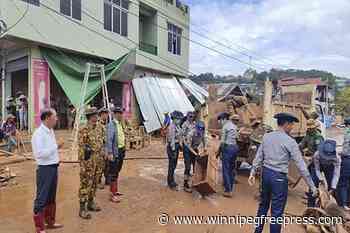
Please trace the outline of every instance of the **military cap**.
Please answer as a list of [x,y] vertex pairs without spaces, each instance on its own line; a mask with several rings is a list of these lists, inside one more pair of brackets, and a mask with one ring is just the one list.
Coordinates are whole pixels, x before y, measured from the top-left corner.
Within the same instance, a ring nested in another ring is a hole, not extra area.
[[11,96],[9,96],[5,99],[8,101],[13,101],[15,99]]
[[350,125],[350,117],[348,117],[344,119],[344,124],[346,125]]
[[274,117],[276,119],[284,120],[291,123],[295,122],[297,123],[299,122],[298,118],[293,115],[289,113],[282,112],[282,113],[275,114]]
[[21,94],[19,98],[20,99],[26,99],[26,96],[23,94]]
[[228,119],[230,118],[230,114],[226,112],[223,112],[219,114],[217,118],[217,120]]
[[189,111],[186,116],[189,117],[194,117],[195,113],[193,111]]
[[96,107],[88,107],[85,111],[85,115],[88,116],[97,115],[98,113],[98,111]]
[[124,111],[125,110],[121,107],[115,107],[111,110],[115,113],[123,113]]
[[98,114],[106,113],[110,113],[109,112],[108,108],[102,107],[104,108],[102,108],[98,110]]
[[175,119],[182,119],[184,116],[182,112],[178,111],[175,111],[171,113],[171,117]]

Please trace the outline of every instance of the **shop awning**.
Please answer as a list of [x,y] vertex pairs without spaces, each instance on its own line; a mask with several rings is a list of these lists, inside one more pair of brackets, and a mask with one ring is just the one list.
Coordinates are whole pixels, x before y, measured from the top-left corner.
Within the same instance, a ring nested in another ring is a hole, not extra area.
[[132,82],[136,97],[139,104],[140,108],[144,121],[145,128],[148,133],[157,130],[161,128],[161,125],[164,119],[164,112],[171,112],[177,110],[182,112],[185,114],[189,111],[195,111],[181,86],[175,78],[142,77],[144,78],[135,78]]
[[198,85],[191,80],[189,79],[180,78],[178,79],[181,83],[195,98],[197,100],[202,104],[204,104],[207,98],[209,97],[209,93],[203,88]]
[[[100,60],[86,57],[71,53],[64,52],[46,48],[40,48],[41,53],[48,63],[51,70],[55,76],[63,90],[71,102],[75,107],[78,107],[80,102],[81,89],[86,69],[86,63],[97,63],[99,64],[104,63]],[[87,91],[85,98],[85,104],[87,104],[99,93],[101,88],[100,72],[92,68],[90,74]],[[126,54],[118,59],[109,63],[105,65],[105,75],[107,81],[120,70],[123,64],[127,61],[129,54]]]

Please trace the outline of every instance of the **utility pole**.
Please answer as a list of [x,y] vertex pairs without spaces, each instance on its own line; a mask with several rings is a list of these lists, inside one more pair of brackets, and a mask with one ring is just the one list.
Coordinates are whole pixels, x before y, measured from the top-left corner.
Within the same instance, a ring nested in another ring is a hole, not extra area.
[[6,118],[5,117],[5,107],[6,103],[5,101],[6,97],[5,92],[5,88],[6,70],[6,53],[5,49],[2,49],[2,51],[1,58],[2,56],[1,63],[1,89],[2,93],[1,97],[2,101],[1,100],[2,107],[1,111],[2,115],[2,119]]

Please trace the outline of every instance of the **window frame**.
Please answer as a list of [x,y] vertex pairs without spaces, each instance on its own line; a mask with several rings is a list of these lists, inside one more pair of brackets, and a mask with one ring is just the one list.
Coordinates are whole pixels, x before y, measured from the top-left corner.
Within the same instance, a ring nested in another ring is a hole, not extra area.
[[[60,13],[64,14],[64,15],[69,17],[75,20],[81,21],[82,19],[82,0],[60,0]],[[76,4],[76,1],[79,1],[79,14],[77,15],[73,14],[75,11],[74,4]],[[69,4],[69,13],[64,11],[67,10],[63,4],[68,2]]]
[[170,22],[167,22],[168,26],[168,52],[174,55],[182,56],[181,55],[182,51],[182,37],[183,29],[176,25]]
[[[129,4],[130,4],[129,0],[105,0],[103,1],[104,5],[104,29],[111,32],[119,34],[119,35],[124,37],[128,37],[128,27],[129,21],[128,17],[129,11]],[[108,5],[108,12],[109,10],[108,16],[106,16],[106,5]],[[114,16],[117,14],[117,17]],[[109,15],[110,18],[108,18]]]

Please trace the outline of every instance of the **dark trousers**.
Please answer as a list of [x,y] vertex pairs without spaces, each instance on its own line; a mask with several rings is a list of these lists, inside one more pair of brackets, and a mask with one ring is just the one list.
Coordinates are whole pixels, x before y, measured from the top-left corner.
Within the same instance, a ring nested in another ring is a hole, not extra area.
[[223,173],[224,191],[227,192],[232,192],[233,188],[234,181],[235,175],[235,164],[238,151],[238,149],[237,145],[225,145],[222,150],[222,169]]
[[[286,205],[288,193],[288,181],[287,174],[281,173],[265,167],[263,167],[262,178],[262,183],[261,198],[258,211],[257,213],[257,217],[266,216],[271,205],[271,217],[277,218],[282,216]],[[281,233],[281,224],[270,224],[270,233]],[[264,225],[265,224],[261,224],[255,229],[255,233],[262,233]]]
[[193,166],[193,170],[194,170],[195,160],[195,155],[190,151],[189,147],[185,145],[184,148],[183,153],[184,157],[185,171],[184,170],[185,180],[187,177],[188,179],[191,174],[191,169]]
[[34,214],[42,213],[46,205],[55,203],[56,199],[56,195],[58,178],[58,165],[47,165],[45,166],[38,166],[36,173],[37,190],[36,194],[36,198],[34,202]]
[[125,156],[126,151],[125,148],[119,148],[118,151],[118,157],[113,160],[114,161],[110,161],[106,164],[108,164],[108,175],[105,177],[111,182],[113,182],[117,180],[119,176],[119,174],[123,166],[123,163]]
[[349,196],[350,182],[350,157],[346,156],[343,156],[342,158],[341,167],[340,176],[337,188],[337,199],[339,206],[345,207],[343,206],[349,206],[349,200],[350,194]]
[[[334,165],[330,165],[324,166],[325,165],[320,165],[320,170],[321,174],[323,172],[325,176],[327,184],[328,184],[328,189],[330,189],[334,171]],[[317,188],[320,182],[316,174],[316,172],[315,168],[313,164],[310,164],[312,165],[311,170],[312,168],[311,172],[309,167],[310,174],[314,183]],[[309,190],[308,197],[308,202],[307,206],[310,207],[315,207],[316,205],[316,198],[312,196],[311,190],[310,192]]]
[[112,182],[116,181],[117,179],[117,175],[118,159],[116,158],[112,161],[108,161],[108,176],[107,174],[106,179],[108,179],[109,183]]
[[123,162],[125,157],[126,151],[124,146],[123,148],[119,148],[118,151],[117,168],[116,166],[117,172],[117,179],[118,179],[120,171],[121,171],[123,166]]
[[177,166],[178,157],[179,153],[179,145],[177,142],[175,146],[175,151],[172,151],[172,149],[169,143],[168,142],[167,148],[167,152],[169,164],[168,165],[168,173],[167,182],[169,187],[174,187],[177,185],[175,181],[174,174],[175,176],[175,170]]

